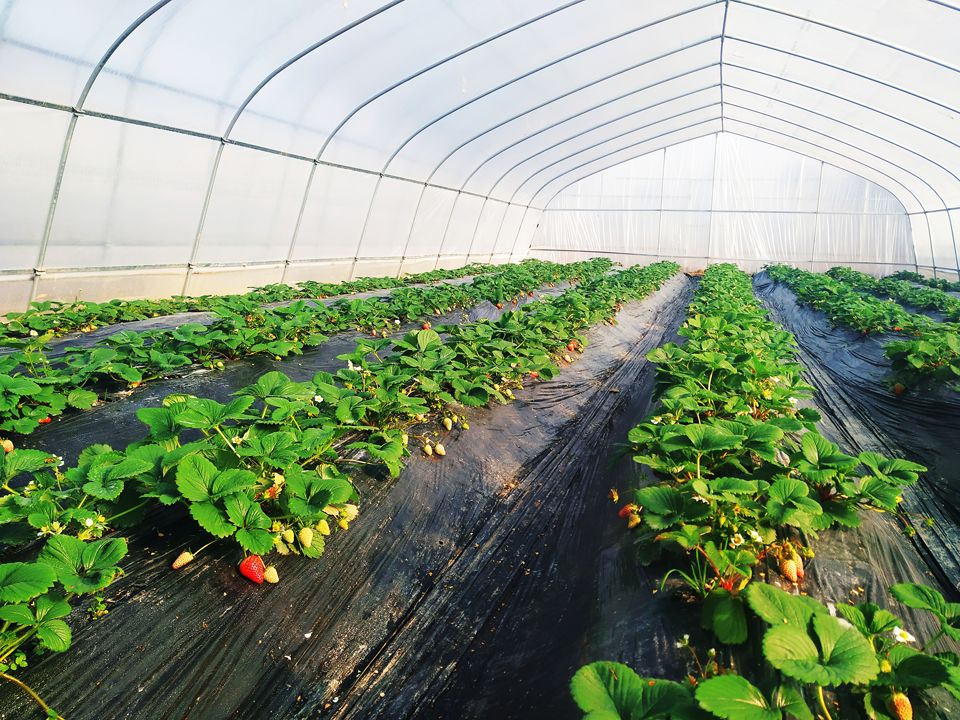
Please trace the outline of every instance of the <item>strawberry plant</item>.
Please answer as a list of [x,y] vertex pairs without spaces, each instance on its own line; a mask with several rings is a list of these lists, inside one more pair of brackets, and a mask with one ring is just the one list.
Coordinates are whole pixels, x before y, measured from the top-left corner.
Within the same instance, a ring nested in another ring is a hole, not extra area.
[[922,466],[869,453],[853,458],[815,432],[816,411],[797,407],[800,398],[810,397],[812,389],[801,380],[792,337],[769,320],[753,298],[749,277],[729,264],[709,267],[690,307],[688,318],[679,332],[687,341],[684,345],[668,344],[647,355],[657,366],[659,411],[631,430],[628,436],[636,461],[652,470],[660,482],[636,490],[628,498],[636,509],[632,526],[645,563],[667,555],[683,557],[688,564],[667,572],[665,580],[675,576],[704,601],[701,621],[724,642],[735,644],[746,640],[745,608],[740,595],[753,578],[753,567],[765,559],[779,560],[781,572],[792,581],[799,581],[803,566],[799,536],[810,537],[835,525],[851,527],[859,525],[858,507],[896,513],[903,487],[916,481]]
[[[913,648],[916,639],[904,629],[902,619],[875,604],[824,604],[803,595],[792,595],[767,584],[751,584],[744,595],[752,617],[766,625],[760,644],[764,664],[747,675],[719,661],[720,654],[711,649],[709,663],[701,663],[692,647],[693,668],[684,683],[656,678],[640,678],[626,665],[598,661],[580,669],[569,684],[574,701],[588,717],[625,718],[653,718],[749,720],[814,719],[807,698],[814,697],[820,717],[829,720],[833,717],[824,692],[828,689],[847,711],[838,717],[855,717],[852,707],[857,706],[873,720],[900,720],[913,716],[910,695],[940,687],[960,698],[960,673],[956,654],[926,652],[939,636],[931,637],[922,649]],[[952,607],[937,591],[922,585],[906,584],[892,586],[891,593],[906,605],[931,612],[947,628]],[[690,647],[686,638],[677,643],[679,648]]]
[[952,322],[939,322],[928,317],[911,313],[892,300],[880,300],[874,295],[889,295],[909,304],[942,310],[955,319],[960,316],[960,301],[936,290],[934,297],[906,282],[887,279],[881,281],[845,268],[835,268],[830,271],[832,276],[816,274],[784,266],[773,266],[767,270],[772,278],[788,285],[802,302],[825,312],[834,324],[855,328],[865,334],[875,332],[902,332],[909,338],[888,343],[884,349],[885,356],[891,361],[892,374],[890,385],[899,396],[907,387],[928,384],[944,384],[956,388],[960,375],[960,326]]

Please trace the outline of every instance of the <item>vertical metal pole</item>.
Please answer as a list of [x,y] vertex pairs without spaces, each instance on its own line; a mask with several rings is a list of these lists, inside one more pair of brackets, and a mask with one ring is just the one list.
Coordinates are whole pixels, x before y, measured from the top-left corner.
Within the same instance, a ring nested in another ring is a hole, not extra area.
[[469,264],[477,233],[484,211],[489,200],[489,196],[485,196],[483,201],[481,207],[470,243],[468,247],[468,251],[466,261],[467,264]]
[[434,270],[438,268],[441,255],[442,255],[443,247],[457,204],[461,195],[461,191],[458,191],[453,203],[450,213],[448,216],[441,239],[441,242],[437,252],[437,256],[435,261]]
[[814,219],[815,219],[815,229],[813,241],[811,249],[809,267],[812,273],[816,255],[817,245],[820,232],[820,211],[822,195],[822,187],[824,166],[824,162],[821,161],[819,174],[817,200]]
[[221,138],[213,164],[210,178],[205,196],[191,253],[187,266],[181,294],[188,295],[189,286],[198,253],[202,235],[216,181],[221,160],[225,146],[225,142]]
[[416,224],[417,217],[419,213],[424,195],[427,188],[427,184],[423,183],[412,219],[411,224],[402,252],[396,275],[397,278],[401,277],[404,264],[412,237],[413,232]]
[[714,146],[713,169],[711,183],[710,223],[708,227],[708,236],[706,264],[709,266],[712,259],[712,247],[714,216],[714,212],[716,189],[717,162],[719,139],[719,133],[714,133]]
[[666,159],[666,153],[667,147],[662,149],[663,158],[661,166],[661,178],[659,198],[658,226],[656,251],[655,260],[658,261],[661,259],[662,238],[662,223],[664,211],[664,195],[665,181]]
[[506,217],[510,210],[512,204],[508,202],[505,210],[501,218],[495,238],[488,259],[487,264],[491,264],[498,245],[500,236],[502,233]]
[[299,234],[306,207],[316,171],[319,163],[314,159],[306,184],[303,199],[301,203],[291,240],[286,256],[281,277],[281,284],[286,282],[288,269],[292,261],[292,257]]
[[371,199],[361,230],[360,236],[356,245],[348,279],[353,280],[356,267],[359,255],[367,229],[368,223],[371,216],[373,207],[384,175],[381,172],[378,176]]

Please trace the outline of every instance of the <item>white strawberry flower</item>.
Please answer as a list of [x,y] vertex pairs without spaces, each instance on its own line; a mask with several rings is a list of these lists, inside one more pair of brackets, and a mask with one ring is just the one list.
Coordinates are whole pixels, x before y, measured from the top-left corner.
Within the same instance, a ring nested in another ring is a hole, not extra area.
[[313,397],[313,401],[318,404],[322,403],[324,399],[323,398],[322,396],[318,394]]
[[788,398],[788,400],[791,405],[795,405],[799,402],[798,401],[795,397],[792,397]]
[[394,322],[395,325],[400,325],[401,323],[402,322],[398,319],[395,319]]
[[912,643],[916,641],[916,638],[906,630],[900,627],[894,627],[890,634],[897,643]]
[[740,533],[736,533],[731,539],[730,543],[732,548],[740,547],[745,541],[743,537]]
[[[709,504],[709,500],[708,500],[697,494],[696,494],[692,496],[692,500],[705,504]],[[742,543],[742,539],[741,537],[741,541]]]
[[36,337],[38,336],[38,332],[35,330],[31,330],[30,329],[29,334],[32,337]]
[[93,526],[94,522],[93,518],[87,518],[85,519],[84,524],[88,528]]
[[757,543],[762,543],[763,539],[759,532],[755,529],[750,529],[749,533],[751,540]]

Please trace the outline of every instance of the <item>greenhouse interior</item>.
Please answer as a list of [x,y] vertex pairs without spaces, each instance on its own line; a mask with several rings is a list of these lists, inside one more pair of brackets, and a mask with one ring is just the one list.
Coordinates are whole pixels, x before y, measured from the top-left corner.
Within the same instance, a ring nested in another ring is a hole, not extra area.
[[960,2],[939,0],[0,0],[0,720],[717,720],[940,720],[960,715]]

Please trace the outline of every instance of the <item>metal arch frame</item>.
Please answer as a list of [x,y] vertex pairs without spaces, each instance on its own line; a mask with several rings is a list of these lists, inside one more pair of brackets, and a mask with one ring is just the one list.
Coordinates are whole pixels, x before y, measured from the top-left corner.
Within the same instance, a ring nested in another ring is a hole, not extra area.
[[[718,99],[717,101],[668,116],[623,132],[618,133],[582,148],[538,168],[515,188],[511,201],[522,190],[525,185],[538,175],[559,164],[607,143],[612,142],[660,123],[681,118],[691,113],[715,107],[720,109],[720,103]],[[558,144],[564,145],[574,140],[577,136]],[[720,119],[721,115],[717,114],[716,119]]]
[[562,5],[503,30],[432,63],[418,71],[409,75],[379,91],[351,110],[334,128],[324,142],[316,156],[316,160],[321,160],[323,155],[330,143],[343,127],[358,113],[381,97],[431,71],[443,65],[514,32],[569,8],[587,1],[588,0],[572,0]]
[[[676,49],[650,57],[629,66],[610,73],[558,95],[514,115],[476,134],[453,149],[436,164],[427,178],[428,182],[452,156],[474,141],[512,122],[577,93],[597,86],[609,80],[633,71],[655,62],[678,55],[707,44],[721,40],[721,36],[714,35]],[[719,65],[715,62],[691,69],[648,84],[588,108],[542,128],[539,133],[609,104],[681,77],[713,68]],[[481,164],[464,182],[463,187],[482,166]],[[487,160],[500,154],[502,150]]]
[[[681,100],[692,95],[719,87],[717,83],[692,90],[688,92],[679,94],[617,117],[594,126],[579,134],[543,149],[519,162],[504,173],[490,189],[489,193],[485,197],[484,204],[480,211],[482,214],[487,202],[493,199],[493,191],[502,179],[515,169],[524,163],[569,141],[575,137],[581,137],[586,134],[605,126],[624,119],[633,115],[637,115],[648,110],[665,105],[676,100]],[[615,136],[612,139],[638,131],[665,121],[674,119],[690,113],[705,109],[709,107],[720,106],[720,102],[712,102],[707,105],[703,105],[695,108],[691,108],[680,113],[662,118],[646,124],[637,126],[630,130]],[[474,244],[476,240],[476,234],[471,239],[468,254],[472,253]],[[514,205],[513,201],[516,194],[508,201],[498,201]],[[541,172],[555,163],[542,167],[538,172]],[[579,112],[575,117],[584,114]],[[609,103],[601,103],[601,107]],[[607,142],[610,138],[599,143]],[[589,149],[594,145],[584,149]]]
[[[944,166],[934,160],[889,139],[844,121],[772,96],[771,96],[731,84],[728,87],[784,105],[795,108],[801,111],[850,128],[855,131],[869,135],[888,145],[898,148],[903,151],[935,166],[948,174],[960,184],[960,177]],[[930,189],[938,198],[944,209],[948,208],[947,204],[935,186],[922,177],[898,164],[892,163],[902,170],[914,176]],[[951,237],[957,271],[960,275],[960,254],[958,250],[954,230],[951,221],[950,225]],[[728,103],[731,107],[735,107],[753,112],[758,112],[750,108],[745,108],[733,103]],[[859,149],[859,146],[851,145]]]
[[[783,52],[788,53],[795,57],[832,68],[841,72],[852,74],[857,77],[870,81],[881,82],[867,76],[860,75],[854,71],[827,63],[822,61],[795,53],[790,53],[778,48],[757,43],[753,43],[773,52]],[[832,93],[797,81],[787,80],[790,82],[799,86],[803,86],[812,91],[824,94],[833,97],[839,97]],[[524,141],[529,137],[537,136],[542,130],[531,134],[526,138],[516,141],[489,158],[482,163],[481,166],[491,159],[505,150],[514,147]],[[859,106],[883,115],[889,116],[890,115],[878,109],[862,103],[854,103]],[[939,138],[941,137],[908,121],[902,120],[902,122]],[[753,69],[731,63],[731,66],[740,69],[752,70]],[[774,77],[767,73],[760,71],[753,71],[767,76]],[[732,37],[732,39],[742,41],[740,38]],[[463,190],[466,186],[466,182],[461,187]],[[948,140],[944,139],[951,144],[957,145]],[[922,204],[920,204],[921,209],[926,207]],[[469,176],[472,177],[476,170]]]
[[[34,289],[34,294],[36,289],[36,273],[42,263],[42,258],[45,254],[52,225],[56,202],[59,192],[70,141],[72,137],[72,130],[75,126],[77,117],[82,113],[82,101],[74,110],[74,116],[71,121],[61,159],[60,167],[58,171],[58,179],[55,185],[50,209],[45,227],[41,250],[42,255],[38,259],[37,268],[35,268]],[[109,61],[109,58],[126,38],[133,32],[151,15],[170,2],[172,0],[163,0],[153,6],[148,10],[132,25],[128,27],[126,31],[117,38],[88,79],[88,86],[87,93],[104,65]],[[835,28],[824,23],[816,23],[824,26],[859,38],[864,41],[873,42],[882,45],[898,52],[905,52],[924,61],[936,62],[915,54],[903,48],[883,43],[883,41],[867,36],[861,36],[841,28]],[[915,97],[929,101],[946,108],[946,106],[929,99],[910,92],[904,88],[885,83],[874,78],[867,78],[883,84],[893,89],[910,94]],[[750,4],[742,1],[741,4],[752,6],[773,13],[795,17],[789,14],[772,8],[767,8]],[[959,9],[955,7],[935,0],[928,0],[928,1],[955,10]],[[381,11],[385,10],[397,3],[402,2],[402,0],[396,0],[396,2],[388,6],[378,9]],[[756,45],[761,44],[739,38],[731,38]],[[705,5],[685,12],[694,12],[698,9],[702,9],[709,6]],[[730,0],[723,0],[725,4],[725,16]],[[721,44],[725,39],[727,35],[724,31],[721,36]],[[272,77],[268,77],[262,84],[261,87],[266,85]],[[817,22],[806,18],[796,18],[808,22]],[[809,58],[805,58],[815,62],[820,62]],[[781,52],[789,52],[784,50],[776,49]],[[281,67],[277,72],[281,71],[285,67]],[[734,0],[734,2],[740,2],[740,0]]]
[[[816,148],[826,153],[844,158],[856,165],[862,166],[886,178],[891,182],[903,188],[908,194],[913,195],[912,191],[897,180],[881,170],[831,149],[776,129],[731,117],[730,121],[766,132],[778,136],[792,140],[801,145]],[[559,193],[576,182],[592,175],[649,153],[658,151],[654,149],[642,152],[625,159],[620,159],[601,168],[584,173],[573,178],[557,189],[550,197],[544,206],[548,206]],[[540,187],[536,194],[538,195],[551,184],[572,173],[603,158],[601,157],[572,168],[558,175]],[[786,146],[777,144],[734,131],[725,129],[723,132],[743,137],[769,145],[789,150]],[[848,168],[807,153],[797,153],[819,160],[824,163],[855,175],[860,175]],[[932,250],[932,236],[929,229],[929,221],[927,221],[928,231],[928,237],[931,241],[931,259],[935,265],[935,261]],[[607,154],[612,155],[628,150],[636,145],[632,145]],[[709,133],[698,137],[701,137],[717,133]],[[904,215],[909,215],[904,207]],[[923,206],[915,198],[918,205]]]
[[[692,7],[652,21],[619,33],[578,49],[537,67],[533,68],[498,85],[443,113],[418,129],[398,146],[387,159],[380,171],[381,177],[385,176],[391,163],[410,142],[433,125],[480,100],[549,68],[555,67],[577,56],[660,24],[716,6],[721,0],[709,0]],[[368,220],[371,214],[381,182],[378,178],[357,245],[354,251],[354,257],[349,276],[352,280],[362,248]],[[438,249],[437,266],[449,227],[449,220]],[[411,232],[422,198],[422,190],[411,226]],[[401,258],[401,265],[406,256],[406,248],[409,244],[410,235]],[[604,77],[594,82],[603,82],[610,77]],[[456,200],[451,213],[451,219],[456,209]],[[424,186],[424,190],[433,174],[432,172]],[[458,198],[464,191],[461,186]],[[296,237],[293,238],[291,249],[296,241]],[[588,87],[593,83],[589,83],[582,87]],[[559,99],[555,96],[551,101]],[[304,206],[306,202],[305,193]],[[652,62],[655,58],[647,62]]]
[[[782,145],[745,134],[741,132],[725,129],[722,131],[718,131],[701,135],[676,143],[671,144],[659,149],[638,153],[626,159],[616,161],[608,164],[598,170],[591,170],[572,179],[567,183],[560,187],[551,197],[547,204],[547,207],[560,192],[579,181],[598,173],[621,164],[655,152],[662,152],[679,144],[692,141],[713,135],[726,134],[733,136],[744,138],[773,147],[807,157],[820,163],[821,167],[825,165],[829,165],[845,172],[861,177],[859,174],[839,165],[808,154],[789,149]],[[792,137],[770,129],[763,126],[753,126],[776,135],[781,135],[784,137]],[[915,245],[911,240],[914,252],[914,263],[916,267],[918,264]],[[737,122],[747,125],[751,123],[730,118],[733,122]],[[808,144],[804,141],[793,138],[800,144]],[[904,208],[904,215],[909,217],[913,214],[907,213]],[[553,182],[564,175],[560,175],[551,182]],[[832,154],[838,154],[833,151],[826,150]],[[662,206],[661,209],[654,212],[662,212]],[[658,244],[658,258],[660,251]],[[698,212],[711,212],[703,210]],[[924,213],[913,213],[916,214],[926,214]],[[883,174],[878,171],[878,174]]]
[[40,278],[43,273],[43,266],[48,248],[60,192],[74,134],[79,116],[96,80],[113,55],[126,39],[151,17],[174,0],[158,0],[127,26],[121,34],[117,36],[100,58],[89,74],[76,103],[73,107],[65,136],[46,218],[36,261],[34,267],[28,303],[36,299]]
[[[249,105],[265,86],[285,70],[316,50],[362,24],[401,4],[405,0],[389,0],[389,1],[341,27],[286,60],[265,76],[246,97],[237,108],[222,135],[212,165],[211,172],[201,210],[196,233],[187,265],[181,295],[187,295],[198,253],[224,150],[237,123]],[[315,168],[315,164],[308,175],[305,194],[309,191],[309,183]],[[283,269],[281,280],[285,279],[289,259],[289,254]],[[294,233],[299,223],[299,216]]]
[[808,17],[801,16],[784,10],[769,7],[747,0],[725,0],[735,4],[783,16],[798,21],[809,24],[857,38],[859,40],[875,44],[910,56],[922,61],[930,63],[950,71],[960,73],[960,67],[955,67],[931,57],[927,57],[909,49],[879,39]]
[[618,33],[577,49],[549,62],[526,71],[446,111],[418,129],[400,144],[387,159],[381,171],[385,173],[393,161],[408,144],[422,133],[437,123],[461,110],[514,84],[545,70],[555,67],[571,59],[613,42],[681,17],[693,14],[716,6],[721,0],[706,0],[695,6],[654,20]]
[[[646,144],[663,137],[686,131],[698,126],[718,122],[719,117],[686,125],[674,129],[629,145],[607,154],[593,159],[558,175],[540,188],[538,192],[534,197],[551,183],[585,166],[602,160],[610,155],[627,151],[638,146]],[[715,129],[683,140],[678,142],[668,143],[639,152],[629,158],[612,162],[608,165],[598,170],[587,172],[559,189],[542,208],[534,208],[542,211],[556,195],[566,187],[580,179],[596,174],[604,170],[622,163],[682,142],[692,141],[717,134],[718,130]],[[518,228],[518,234],[514,241],[512,256],[515,252],[520,233],[523,228],[523,222],[529,209],[533,208],[533,204],[529,203]]]
[[[852,145],[834,136],[818,130],[811,129],[797,123],[773,116],[767,113],[742,106],[727,103],[732,107],[754,114],[773,119],[791,126],[807,130],[820,137],[836,142],[845,147],[848,147],[887,163],[913,177],[925,185],[939,197],[939,193],[934,190],[931,185],[924,180],[919,176],[900,165],[861,148],[855,145]],[[830,149],[792,135],[778,132],[779,134],[791,137],[797,142],[807,144],[846,157],[843,153],[838,153]],[[936,269],[936,258],[933,247],[932,236],[932,232],[929,225],[929,220],[927,219],[928,236],[931,254],[931,261],[934,266],[934,273]],[[849,158],[876,172],[883,172],[871,165]],[[748,125],[754,125],[752,123],[731,117],[730,120]],[[909,190],[903,183],[898,181],[899,186]],[[888,173],[881,173],[894,180]],[[765,126],[760,126],[769,131],[772,129]],[[910,191],[914,198],[919,203],[915,195]],[[952,227],[951,229],[951,238],[953,241]],[[960,266],[957,271],[960,272]]]
[[[613,98],[571,115],[531,133],[503,148],[476,167],[463,182],[462,188],[466,188],[467,184],[486,163],[510,149],[562,124],[586,115],[654,87],[660,86],[697,73],[719,67],[717,63],[704,65],[663,79],[628,93],[623,93]],[[591,127],[583,132],[591,132],[599,127],[625,118],[633,114],[647,110],[699,92],[722,87],[718,82],[664,99]],[[489,188],[488,194],[491,195],[503,179],[515,169],[543,152],[555,146],[551,146],[526,157],[503,172]]]
[[[541,67],[530,71],[514,78],[507,83],[492,89],[476,97],[449,110],[418,130],[415,134],[411,136],[393,152],[384,167],[384,172],[392,161],[412,139],[437,122],[480,99],[500,90],[508,85],[523,79],[545,68]],[[903,90],[879,80],[862,75],[854,71],[811,58],[795,53],[790,53],[779,48],[775,48],[734,36],[729,36],[729,39],[751,43],[773,51],[784,52],[809,61],[815,62],[867,79],[898,89]],[[862,41],[875,43],[892,50],[909,54],[923,59],[922,56],[917,56],[904,49],[867,36],[861,36],[846,30],[820,23],[830,29],[856,37]],[[666,21],[678,16],[696,12],[712,5],[700,5],[678,14],[659,19],[657,23]],[[769,12],[794,18],[796,17],[772,8],[755,5],[749,5]],[[590,46],[556,61],[561,62],[577,54],[581,53],[594,47]],[[934,103],[938,102],[915,93],[915,97]],[[720,38],[722,43],[728,38],[724,28]],[[730,0],[717,0],[725,2],[725,16]],[[639,28],[628,32],[635,32],[644,28]],[[742,0],[731,0],[736,3]],[[955,110],[941,105],[947,109]],[[742,2],[742,4],[748,5],[748,3]]]
[[[719,63],[710,63],[677,74],[627,93],[623,93],[611,99],[595,105],[543,127],[507,145],[485,159],[467,176],[461,187],[465,188],[470,181],[486,164],[505,152],[520,144],[560,125],[583,115],[663,83],[674,80],[717,67]],[[720,38],[713,36],[705,40],[657,57],[651,61],[683,52],[708,42],[713,42]],[[649,61],[644,62],[631,66],[622,71],[611,73],[598,80],[596,84],[641,67]],[[553,100],[531,109],[529,112],[533,112],[563,96],[559,96]],[[509,121],[518,119],[524,115],[518,115]],[[578,89],[585,89],[593,84]],[[491,129],[499,129],[499,125]]]

